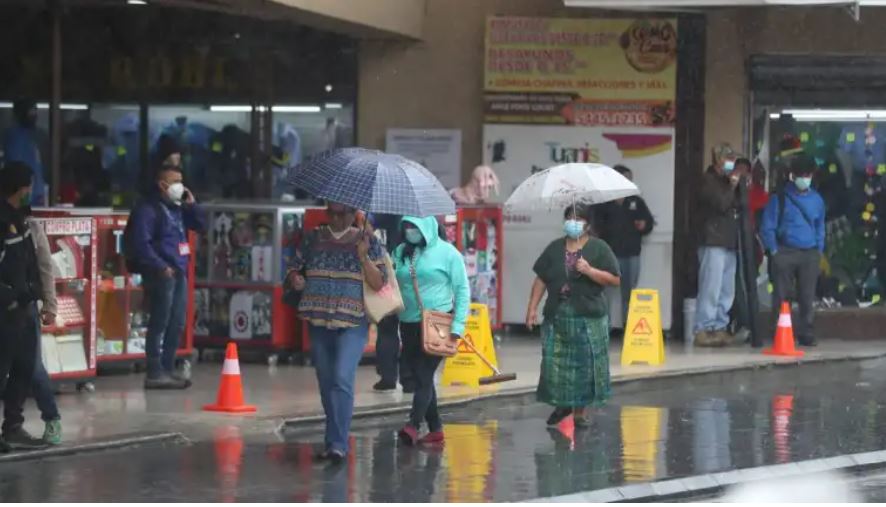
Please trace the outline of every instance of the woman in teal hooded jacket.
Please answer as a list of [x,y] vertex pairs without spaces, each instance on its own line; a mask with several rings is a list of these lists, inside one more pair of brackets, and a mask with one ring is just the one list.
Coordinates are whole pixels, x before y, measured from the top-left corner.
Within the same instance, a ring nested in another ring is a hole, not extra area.
[[[400,286],[405,309],[400,313],[400,333],[403,344],[403,367],[410,369],[415,383],[415,390],[409,422],[399,433],[400,439],[411,446],[417,443],[430,444],[442,443],[444,439],[442,423],[438,410],[434,381],[434,375],[441,361],[440,357],[428,355],[423,350],[421,332],[421,309],[453,313],[451,339],[458,340],[463,336],[470,305],[470,290],[463,257],[455,247],[439,237],[438,221],[433,217],[422,218],[404,217],[401,222],[402,231],[405,242],[396,249],[393,258],[397,280]],[[428,424],[428,434],[419,440],[418,435],[424,421]],[[413,282],[413,268],[420,295],[416,294]]]

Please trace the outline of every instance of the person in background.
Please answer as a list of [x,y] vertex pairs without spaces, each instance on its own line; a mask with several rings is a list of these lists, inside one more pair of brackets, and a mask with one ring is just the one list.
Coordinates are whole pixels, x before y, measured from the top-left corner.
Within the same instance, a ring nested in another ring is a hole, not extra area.
[[478,166],[474,170],[470,181],[465,185],[451,190],[450,194],[454,201],[459,205],[477,205],[486,203],[493,195],[498,195],[500,188],[499,179],[492,168],[488,166]]
[[[27,221],[34,242],[42,292],[42,306],[39,312],[39,318],[35,321],[37,341],[34,377],[32,383],[32,393],[41,415],[44,425],[43,439],[46,444],[53,445],[61,445],[62,435],[61,417],[55,399],[55,393],[51,380],[42,360],[41,333],[41,325],[52,326],[56,324],[57,312],[57,300],[53,268],[54,264],[48,239],[42,225],[35,221],[29,207],[22,210],[28,216]],[[22,423],[24,422],[23,414],[19,413]]]
[[37,315],[37,302],[42,296],[41,282],[34,243],[23,209],[27,208],[32,201],[33,172],[25,163],[11,162],[0,171],[0,227],[0,283],[0,327],[0,388],[4,409],[4,418],[0,440],[0,452],[9,452],[12,448],[33,449],[45,446],[43,440],[32,436],[23,428],[23,407],[32,385],[38,348],[36,319]]
[[759,232],[762,221],[762,215],[765,208],[769,201],[770,196],[766,189],[766,169],[758,159],[753,165],[751,172],[751,184],[749,192],[749,206],[752,226],[755,233],[755,258],[757,269],[761,267],[765,252],[760,239]]
[[575,425],[588,426],[586,407],[603,405],[610,395],[608,303],[604,293],[604,288],[621,284],[617,258],[605,242],[592,236],[589,224],[593,223],[590,208],[580,205],[568,207],[564,214],[564,237],[551,243],[538,258],[533,268],[536,276],[532,286],[525,324],[530,330],[538,324],[537,308],[546,291],[548,295],[543,311],[541,376],[537,390],[537,400],[556,407],[546,423],[553,427],[574,412]]
[[[383,392],[395,390],[399,381],[403,388],[404,393],[414,393],[414,385],[410,375],[412,370],[402,367],[401,342],[399,331],[399,321],[397,315],[390,315],[382,320],[378,325],[378,338],[376,346],[376,370],[381,379],[372,387],[376,391]],[[379,215],[373,214],[368,217],[375,230],[383,232],[384,245],[388,252],[393,252],[402,241],[401,227],[400,222],[402,217],[394,215]]]
[[363,281],[376,292],[384,287],[387,277],[384,260],[384,249],[372,232],[371,226],[355,228],[356,210],[338,203],[329,203],[327,207],[328,226],[322,227],[305,236],[294,257],[287,274],[287,281],[293,289],[302,293],[298,308],[298,316],[309,324],[312,358],[318,383],[322,405],[326,416],[324,449],[316,458],[337,465],[343,463],[349,451],[349,434],[354,405],[354,389],[356,370],[368,340],[368,321],[364,306]]
[[705,173],[699,196],[699,212],[702,218],[698,255],[700,261],[695,329],[695,344],[699,346],[722,346],[732,341],[733,337],[727,330],[730,321],[729,313],[734,301],[739,227],[738,212],[740,204],[737,191],[741,176],[735,172],[737,156],[730,145],[723,143],[712,150],[712,165]]
[[816,345],[813,328],[814,320],[814,302],[820,270],[821,257],[825,247],[825,222],[826,212],[823,199],[811,186],[816,167],[815,160],[804,152],[793,156],[789,163],[790,180],[769,203],[764,212],[761,231],[765,247],[769,253],[774,277],[773,303],[774,317],[778,318],[778,310],[787,297],[791,286],[796,282],[800,311],[800,318],[796,325],[799,344],[811,347]]
[[[446,312],[453,314],[451,340],[458,340],[463,336],[471,301],[469,283],[462,255],[454,246],[440,239],[438,221],[433,217],[420,218],[404,217],[402,221],[402,234],[405,241],[397,249],[394,254],[395,269],[405,307],[400,316],[400,333],[404,343],[404,368],[410,372],[415,384],[415,390],[408,422],[399,432],[400,440],[407,444],[439,444],[444,441],[443,426],[437,406],[434,376],[442,358],[424,353],[422,338],[422,310]],[[418,435],[424,421],[428,426],[429,432],[420,439]]]
[[180,152],[172,151],[162,158],[156,171],[154,187],[135,207],[131,214],[134,254],[144,280],[144,287],[150,311],[146,343],[147,369],[144,389],[185,389],[191,386],[190,380],[182,377],[175,370],[176,351],[185,326],[187,299],[187,269],[191,253],[188,240],[188,231],[205,231],[206,218],[204,211],[196,202],[195,197],[184,185],[180,165]]
[[37,206],[47,206],[46,181],[37,136],[37,110],[36,105],[32,100],[23,99],[16,101],[13,105],[13,113],[16,125],[7,130],[3,144],[5,163],[20,162],[31,168],[33,174],[31,200],[30,205]]
[[[613,202],[604,204],[597,214],[596,227],[601,239],[607,243],[617,257],[621,276],[621,301],[622,317],[626,325],[631,294],[637,286],[640,272],[640,258],[643,237],[651,233],[654,227],[654,219],[644,200],[638,196],[631,196]],[[632,170],[622,165],[617,165],[613,168],[629,180],[633,181]]]

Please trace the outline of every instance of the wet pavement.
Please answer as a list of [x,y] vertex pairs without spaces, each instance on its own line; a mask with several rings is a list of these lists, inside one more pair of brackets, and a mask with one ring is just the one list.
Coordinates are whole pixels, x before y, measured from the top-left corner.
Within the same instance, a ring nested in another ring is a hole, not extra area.
[[[238,426],[217,426],[210,436],[187,445],[161,445],[0,466],[0,498],[4,501],[369,501],[373,502],[466,501],[513,501],[568,494],[620,485],[825,457],[886,448],[886,434],[880,431],[886,420],[886,360],[870,360],[689,377],[661,383],[660,387],[617,385],[612,405],[595,412],[591,428],[577,431],[568,421],[556,429],[546,429],[543,422],[550,410],[528,398],[483,402],[446,412],[448,445],[432,451],[398,447],[394,434],[400,417],[360,422],[354,429],[350,460],[338,469],[312,463],[311,456],[320,437],[315,427],[286,433],[282,438],[244,433]],[[871,486],[870,490],[882,490],[882,482]]]

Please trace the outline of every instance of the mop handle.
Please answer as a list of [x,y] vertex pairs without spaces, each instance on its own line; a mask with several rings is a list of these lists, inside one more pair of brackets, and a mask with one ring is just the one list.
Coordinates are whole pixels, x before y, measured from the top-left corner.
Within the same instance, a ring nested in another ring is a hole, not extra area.
[[480,358],[482,362],[486,364],[486,366],[493,370],[496,375],[500,375],[501,373],[499,369],[494,366],[491,362],[480,353],[479,353],[470,340],[466,339],[463,339],[467,346]]

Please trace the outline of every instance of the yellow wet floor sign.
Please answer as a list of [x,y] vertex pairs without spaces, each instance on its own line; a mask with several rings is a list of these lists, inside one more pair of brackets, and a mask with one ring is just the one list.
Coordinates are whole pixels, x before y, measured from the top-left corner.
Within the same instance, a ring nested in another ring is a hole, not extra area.
[[665,359],[659,297],[657,290],[637,289],[632,292],[625,331],[624,342],[621,360],[621,365],[630,365],[636,363],[645,363],[651,365],[662,365]]
[[[458,353],[446,360],[441,381],[444,386],[456,385],[478,387],[480,378],[492,375],[493,371],[487,366],[483,362],[466,344],[462,343],[458,349]],[[493,365],[498,366],[491,329],[487,305],[477,304],[471,304],[463,339],[471,342],[479,353],[489,360]]]

